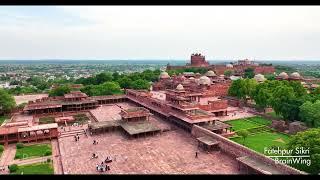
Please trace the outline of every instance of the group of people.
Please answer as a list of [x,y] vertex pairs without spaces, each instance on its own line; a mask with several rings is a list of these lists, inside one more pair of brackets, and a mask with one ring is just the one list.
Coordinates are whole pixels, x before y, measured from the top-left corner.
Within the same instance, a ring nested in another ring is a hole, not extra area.
[[111,157],[108,156],[105,160],[106,161],[102,161],[101,164],[97,164],[96,166],[96,170],[100,172],[105,172],[110,170],[110,166],[107,164],[109,163],[113,162],[112,161]]
[[93,141],[93,145],[97,145],[98,143],[98,141],[94,140]]
[[75,141],[79,141],[80,137],[78,134],[74,136],[75,140]]

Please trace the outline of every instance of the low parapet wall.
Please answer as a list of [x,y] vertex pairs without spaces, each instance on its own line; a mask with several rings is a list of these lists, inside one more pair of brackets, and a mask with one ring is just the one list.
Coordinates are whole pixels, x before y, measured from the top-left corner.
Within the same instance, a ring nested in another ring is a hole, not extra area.
[[203,136],[209,136],[220,142],[219,145],[220,149],[224,152],[229,154],[235,157],[235,158],[244,156],[248,156],[250,157],[261,161],[276,168],[284,174],[308,174],[306,173],[298,170],[284,164],[276,164],[276,162],[272,159],[264,155],[254,151],[246,147],[232,141],[222,136],[212,132],[208,130],[197,125],[193,125],[192,129],[191,134],[197,138]]

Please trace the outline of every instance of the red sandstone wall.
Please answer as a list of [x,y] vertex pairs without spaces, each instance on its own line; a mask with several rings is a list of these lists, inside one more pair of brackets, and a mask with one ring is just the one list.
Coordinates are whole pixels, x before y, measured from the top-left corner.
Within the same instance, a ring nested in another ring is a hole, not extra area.
[[201,109],[208,111],[212,111],[222,109],[226,109],[228,106],[228,101],[226,100],[219,100],[221,101],[216,101],[212,102],[207,105],[200,105],[199,103],[198,107]]
[[270,158],[252,150],[246,147],[232,141],[222,136],[212,132],[206,129],[196,125],[195,124],[192,128],[191,134],[197,138],[199,137],[206,136],[210,136],[210,137],[215,139],[220,142],[219,146],[222,151],[227,153],[235,157],[249,156],[250,157],[260,160],[269,165],[275,167],[279,170],[283,172],[283,174],[305,174],[307,173],[298,170],[286,165],[282,164],[276,164],[274,160]]
[[255,69],[255,74],[271,74],[275,72],[275,68],[272,66],[257,66]]

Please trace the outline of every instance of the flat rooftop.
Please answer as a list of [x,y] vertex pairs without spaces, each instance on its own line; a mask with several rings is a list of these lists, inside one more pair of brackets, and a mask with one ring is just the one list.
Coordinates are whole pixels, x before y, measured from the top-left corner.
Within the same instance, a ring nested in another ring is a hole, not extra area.
[[135,135],[143,133],[154,132],[162,130],[157,126],[150,122],[146,120],[143,121],[131,122],[122,122],[120,126],[130,135]]

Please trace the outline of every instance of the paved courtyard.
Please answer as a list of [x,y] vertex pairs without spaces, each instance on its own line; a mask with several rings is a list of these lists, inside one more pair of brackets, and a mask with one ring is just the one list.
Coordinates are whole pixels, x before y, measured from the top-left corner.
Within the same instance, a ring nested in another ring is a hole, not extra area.
[[131,103],[127,102],[123,102],[125,103],[119,103],[113,104],[103,105],[95,109],[91,110],[91,112],[96,118],[99,122],[104,121],[110,121],[117,120],[121,119],[121,116],[118,114],[121,112],[121,108],[126,109],[130,108],[135,107],[135,105]]
[[[75,142],[73,137],[68,137],[60,138],[59,141],[63,169],[66,174],[92,174],[101,173],[96,171],[96,165],[105,160],[107,156],[111,156],[113,160],[110,165],[111,170],[101,174],[238,174],[237,162],[229,156],[219,152],[215,152],[209,153],[200,151],[198,159],[194,157],[197,150],[197,142],[191,135],[179,129],[178,130],[165,132],[154,136],[143,137],[129,140],[121,132],[117,131],[94,136],[90,136],[80,135],[80,142]],[[91,159],[92,153],[97,153],[98,159]],[[91,145],[94,139],[98,141],[98,145]]]
[[48,97],[48,94],[35,94],[33,95],[26,95],[14,96],[14,98],[16,102],[17,105],[24,103],[28,103],[29,101],[33,101],[37,99],[40,99],[44,97]]

